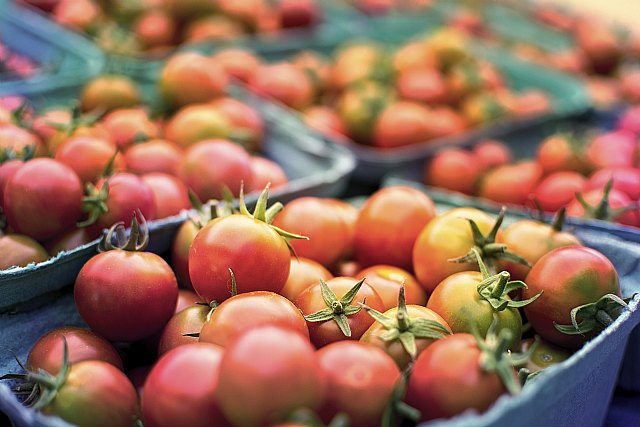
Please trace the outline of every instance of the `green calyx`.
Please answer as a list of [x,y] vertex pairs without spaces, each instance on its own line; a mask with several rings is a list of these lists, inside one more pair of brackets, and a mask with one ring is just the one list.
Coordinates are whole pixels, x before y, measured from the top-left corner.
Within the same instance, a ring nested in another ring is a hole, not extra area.
[[589,219],[608,220],[606,221],[612,220],[629,211],[635,209],[638,207],[635,203],[631,205],[615,209],[612,209],[609,204],[609,197],[613,184],[613,176],[607,182],[603,190],[603,196],[599,203],[594,206],[589,204],[579,192],[574,195],[583,208],[584,210],[583,218]]
[[99,109],[87,114],[82,114],[82,112],[79,103],[76,103],[71,109],[71,120],[67,123],[62,124],[50,122],[48,124],[58,131],[62,131],[67,135],[71,135],[77,128],[84,126],[92,126],[103,117],[106,112],[104,109]]
[[[556,212],[550,225],[553,230],[557,232],[561,232],[564,227],[566,219],[566,206],[563,206]],[[547,224],[544,210],[538,199],[536,197],[532,197],[531,200],[535,206],[535,214],[531,215],[535,220],[543,224]]]
[[24,147],[20,153],[16,152],[13,148],[9,147],[4,148],[0,148],[0,165],[8,161],[12,160],[16,160],[27,161],[33,158],[35,155],[36,145],[29,145]]
[[494,271],[494,261],[499,260],[513,262],[531,267],[531,265],[527,260],[512,252],[508,251],[506,245],[495,242],[499,230],[506,214],[506,209],[504,206],[500,212],[493,227],[487,235],[483,235],[475,221],[467,218],[471,228],[474,243],[474,247],[465,255],[457,258],[448,259],[449,262],[460,263],[470,263],[477,262],[476,252],[479,253],[488,269]]
[[192,207],[195,211],[195,213],[190,213],[189,220],[195,225],[197,229],[201,229],[204,225],[217,218],[231,215],[239,212],[235,209],[234,204],[233,195],[228,187],[224,186],[222,190],[223,192],[223,200],[210,200],[203,204],[193,190],[189,189],[188,194],[189,200]]
[[[554,324],[555,328],[562,333],[570,335],[582,335],[594,331],[600,331],[612,323],[618,317],[622,310],[628,309],[628,303],[634,296],[624,299],[614,294],[606,294],[595,302],[579,306],[572,309],[570,315],[571,321],[571,325],[564,325]],[[581,319],[579,324],[577,318]]]
[[[118,222],[112,226],[101,240],[98,246],[98,252],[104,252],[115,249],[135,252],[140,251],[144,251],[148,245],[149,241],[149,232],[147,224],[143,215],[139,210],[137,214],[134,210],[129,235],[127,238],[125,228],[123,222]],[[141,217],[141,222],[138,222],[137,215]]]
[[88,183],[85,186],[85,191],[86,195],[83,199],[82,211],[88,214],[87,219],[77,223],[77,227],[86,227],[95,223],[101,215],[110,211],[106,202],[109,194],[109,183],[107,178],[103,183],[99,190],[95,185]]
[[512,332],[508,329],[497,330],[498,319],[497,314],[494,313],[493,321],[484,340],[479,334],[476,325],[471,322],[472,334],[475,338],[481,353],[479,362],[481,368],[484,372],[497,374],[510,394],[515,395],[519,394],[522,390],[522,386],[515,374],[514,366],[522,365],[527,362],[536,346],[535,343],[526,353],[512,353],[508,351],[509,344],[512,340]]
[[351,337],[351,330],[348,321],[348,317],[357,314],[363,308],[360,306],[351,305],[363,283],[365,279],[363,278],[354,285],[342,298],[338,299],[335,294],[321,278],[320,281],[320,288],[323,299],[327,307],[317,312],[304,316],[308,322],[321,322],[334,320],[343,334],[347,337]]
[[476,257],[483,279],[477,288],[479,294],[492,306],[495,311],[502,311],[508,308],[520,308],[528,305],[540,297],[544,291],[542,291],[536,295],[526,300],[519,301],[515,301],[510,298],[509,294],[514,291],[520,289],[526,289],[527,285],[522,281],[510,281],[510,275],[507,271],[503,271],[494,275],[490,275],[485,265],[479,252],[474,248],[472,250]]
[[[196,302],[197,305],[205,306],[209,308],[209,310],[206,316],[206,322],[209,322],[213,314],[220,305],[216,300],[212,300],[212,301],[208,303],[204,302]],[[232,284],[231,295],[232,297],[237,295],[237,283],[232,269],[228,268],[231,278]],[[188,333],[182,335],[184,336],[198,338],[200,335],[199,331],[194,333]]]
[[417,350],[416,339],[419,338],[436,340],[443,338],[450,333],[442,324],[436,321],[422,318],[410,318],[406,305],[404,283],[400,289],[398,299],[397,315],[394,319],[382,313],[363,304],[362,306],[371,317],[385,328],[386,332],[378,337],[383,341],[388,342],[399,341],[405,350],[414,360],[417,355]]

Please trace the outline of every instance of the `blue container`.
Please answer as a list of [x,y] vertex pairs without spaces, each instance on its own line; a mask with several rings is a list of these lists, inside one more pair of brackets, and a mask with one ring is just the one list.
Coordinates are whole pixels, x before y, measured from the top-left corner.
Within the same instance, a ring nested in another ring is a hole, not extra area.
[[58,92],[80,87],[85,82],[102,71],[105,61],[103,54],[89,41],[60,27],[37,13],[4,0],[0,0],[0,39],[10,50],[27,57],[38,64],[38,71],[31,77],[24,79],[0,80],[0,96],[41,94],[45,96],[55,96]]

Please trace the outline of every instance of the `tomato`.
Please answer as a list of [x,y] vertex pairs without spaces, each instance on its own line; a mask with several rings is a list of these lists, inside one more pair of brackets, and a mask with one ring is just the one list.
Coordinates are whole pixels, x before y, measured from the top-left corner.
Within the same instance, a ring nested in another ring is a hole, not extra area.
[[[566,360],[571,356],[571,353],[567,350],[545,341],[539,338],[537,344],[529,360],[525,366],[531,373],[535,373]],[[532,339],[522,340],[521,346],[521,350],[525,352],[530,350],[536,340]]]
[[494,167],[510,163],[512,158],[512,153],[508,146],[497,140],[484,140],[473,147],[473,153],[476,160],[480,165],[481,170],[485,171]]
[[538,162],[546,174],[553,172],[565,170],[579,172],[584,172],[587,166],[582,151],[583,144],[582,140],[570,135],[560,134],[553,134],[542,141],[538,149],[537,156]]
[[317,24],[321,18],[322,12],[318,4],[313,0],[282,0],[277,5],[277,9],[280,16],[280,23],[282,28],[303,27],[309,27]]
[[[480,230],[486,237],[496,222],[489,215],[477,209],[471,208],[456,208],[434,218],[420,231],[413,247],[413,268],[416,277],[427,293],[431,293],[442,280],[455,273],[470,270],[471,266],[467,263],[451,263],[448,259],[464,256],[474,247],[474,240],[468,220],[474,220]],[[499,230],[497,236],[502,235]]]
[[393,94],[386,85],[368,80],[363,81],[344,91],[338,98],[336,102],[336,110],[339,116],[346,126],[348,136],[357,142],[364,144],[371,144],[371,140],[373,132],[373,128],[380,114],[393,99]]
[[142,176],[142,180],[149,186],[153,194],[155,210],[155,218],[158,219],[166,218],[178,214],[183,210],[189,209],[191,206],[188,195],[188,190],[181,180],[174,176],[163,173],[148,173]]
[[102,124],[111,135],[116,144],[122,148],[129,146],[135,141],[140,138],[153,139],[158,137],[159,131],[157,124],[152,121],[146,111],[140,108],[133,108],[131,109],[120,109],[114,110],[107,114],[102,120]]
[[409,100],[423,102],[428,104],[435,103],[441,103],[446,100],[447,92],[447,87],[442,75],[437,69],[429,67],[422,68],[414,67],[401,73],[398,78],[397,83],[398,92],[401,97]]
[[231,341],[246,331],[257,326],[272,324],[282,327],[291,329],[308,338],[308,329],[305,320],[300,311],[291,301],[280,295],[271,292],[261,291],[255,291],[236,295],[222,302],[204,324],[199,337],[200,342],[209,342],[226,348]]
[[326,58],[320,54],[310,50],[304,50],[287,60],[299,68],[309,76],[314,87],[315,96],[316,98],[324,93],[328,89],[329,77],[331,70],[331,66],[327,58]]
[[13,124],[5,124],[0,126],[0,150],[9,149],[15,152],[19,156],[24,155],[27,148],[35,149],[36,154],[42,152],[42,144],[37,135],[27,130],[21,128]]
[[199,341],[198,337],[186,336],[186,334],[199,334],[206,321],[211,308],[207,305],[193,304],[188,307],[176,312],[167,323],[160,336],[158,347],[158,355],[162,355],[179,346],[195,343]]
[[[640,72],[635,69],[631,68],[625,70],[621,72],[619,79],[620,79],[619,87],[621,94],[615,94],[622,97],[629,102],[633,104],[637,104],[640,100]],[[619,99],[617,96],[616,101]]]
[[165,100],[174,106],[179,107],[193,103],[206,102],[222,94],[228,83],[228,78],[223,69],[212,58],[193,52],[182,52],[172,56],[162,69],[158,83],[159,90]]
[[221,15],[207,15],[191,21],[184,31],[184,43],[209,42],[218,42],[229,41],[244,35],[244,30],[241,24],[227,16]]
[[616,125],[617,128],[631,132],[637,135],[640,135],[640,106],[634,106],[629,108],[620,116]]
[[179,289],[178,293],[178,297],[175,310],[175,313],[177,313],[200,302],[203,302],[200,297],[191,290],[185,289]]
[[275,226],[306,236],[310,240],[298,240],[290,242],[297,255],[316,261],[328,268],[332,267],[338,261],[346,256],[351,246],[349,226],[337,208],[327,199],[312,197],[303,197],[294,200],[286,205],[274,222]]
[[351,45],[343,46],[335,55],[329,79],[331,88],[337,91],[342,91],[357,82],[371,78],[374,72],[380,72],[377,68],[383,65],[383,61],[386,59],[380,46],[368,43],[356,43]]
[[178,171],[179,165],[183,157],[183,152],[177,145],[169,141],[161,139],[155,139],[130,146],[124,153],[124,158],[126,165],[128,171],[137,174],[142,174],[154,172],[159,172],[176,175]]
[[3,256],[0,260],[0,271],[15,266],[20,267],[24,267],[31,263],[37,263],[45,261],[49,259],[49,255],[45,249],[35,240],[25,235],[15,234],[8,234],[4,235],[0,235],[0,252]]
[[179,168],[179,176],[190,189],[194,191],[201,201],[206,201],[210,199],[223,199],[223,186],[228,187],[232,194],[237,197],[243,183],[246,188],[252,188],[253,178],[253,173],[251,169],[251,157],[242,147],[229,141],[221,139],[208,139],[199,142],[190,147],[186,151]]
[[[148,337],[162,329],[174,313],[178,294],[177,281],[169,265],[159,256],[153,253],[124,250],[116,248],[98,254],[89,260],[81,269],[75,281],[74,294],[76,305],[80,314],[90,328],[109,340],[130,342]],[[142,249],[137,243],[138,237],[137,223],[133,222],[129,246],[122,245],[123,249],[133,247]],[[148,235],[142,239],[142,248],[146,245]]]
[[400,288],[404,285],[407,304],[425,305],[427,299],[427,295],[415,278],[408,272],[400,268],[388,265],[374,265],[358,272],[354,277],[364,277],[367,284],[373,288],[378,294],[382,300],[384,305],[384,310],[389,310],[396,307]]
[[482,166],[475,155],[465,150],[454,148],[439,152],[430,162],[425,170],[425,182],[426,184],[470,195],[474,193],[476,185],[482,171]]
[[232,125],[228,117],[222,112],[210,104],[192,104],[184,107],[177,111],[175,115],[166,123],[165,130],[165,137],[170,141],[175,143],[184,148],[186,148],[200,141],[213,138],[226,138],[230,136],[232,132]]
[[54,159],[72,168],[83,182],[95,182],[105,173],[107,165],[113,160],[113,168],[116,172],[124,168],[124,162],[122,156],[111,142],[103,139],[86,136],[76,136],[68,139],[58,147]]
[[99,5],[90,0],[59,0],[53,9],[52,14],[56,21],[61,24],[67,26],[77,29],[84,30],[88,29],[90,25],[94,23],[102,17],[102,12]]
[[259,190],[264,188],[269,184],[271,189],[277,189],[286,186],[288,179],[282,167],[274,161],[260,156],[251,156],[251,167],[253,175],[252,190]]
[[620,168],[636,166],[638,155],[638,151],[636,139],[634,134],[627,131],[619,130],[599,135],[592,139],[586,149],[586,158],[594,170],[611,167]]
[[339,199],[333,199],[329,198],[327,200],[329,204],[333,206],[337,213],[342,216],[343,220],[347,225],[349,237],[348,240],[350,243],[346,253],[344,257],[350,258],[353,254],[353,249],[355,233],[355,226],[360,210],[350,203]]
[[430,131],[434,139],[457,134],[465,130],[468,125],[464,117],[452,108],[445,106],[436,106],[431,110],[430,119]]
[[435,137],[432,127],[431,119],[432,115],[428,108],[416,102],[408,101],[398,101],[388,105],[380,114],[375,123],[373,139],[373,145],[382,148],[390,148],[415,144],[424,142]]
[[[463,117],[470,125],[479,125],[496,120],[504,116],[508,113],[508,105],[505,105],[504,99],[489,92],[480,92],[466,97],[461,103],[460,109]],[[508,103],[511,98],[507,95]]]
[[587,60],[590,69],[596,74],[609,75],[614,73],[624,58],[624,53],[621,45],[612,31],[607,27],[585,20],[578,22],[574,30],[576,41],[581,51]]
[[[564,232],[558,229],[559,225],[549,225],[542,222],[531,220],[521,220],[513,223],[505,229],[499,241],[507,245],[510,251],[526,259],[531,265],[535,265],[538,260],[547,253],[556,248],[566,246],[580,245],[579,239],[569,232]],[[501,261],[500,266],[509,272],[514,280],[524,280],[531,267],[525,265],[506,261]]]
[[414,243],[425,225],[435,217],[436,213],[435,206],[429,197],[417,190],[409,187],[396,186],[380,189],[370,197],[361,208],[355,225],[354,252],[356,260],[363,266],[368,266],[378,264],[387,264],[400,267],[406,270],[411,270],[411,257]]
[[0,165],[0,207],[3,207],[4,189],[7,182],[12,175],[24,165],[24,162],[21,160],[8,160],[1,164]]
[[65,338],[68,348],[68,360],[71,365],[87,360],[99,360],[109,363],[119,369],[123,369],[122,359],[115,348],[108,341],[89,330],[76,327],[61,327],[53,330],[40,337],[30,351],[27,362],[28,369],[34,371],[41,369],[53,375],[58,375],[63,359],[63,337]]
[[4,189],[3,205],[8,223],[15,232],[29,236],[37,240],[45,240],[74,226],[82,213],[82,185],[80,180],[73,170],[67,166],[55,160],[46,158],[39,158],[27,162],[9,178]]
[[196,236],[189,251],[188,264],[191,283],[196,292],[207,301],[223,301],[231,296],[232,280],[235,276],[238,293],[260,290],[279,292],[283,288],[289,274],[290,262],[290,253],[284,236],[268,223],[264,215],[267,191],[265,190],[258,201],[255,214],[242,213],[219,217],[205,225]]
[[488,171],[480,181],[478,195],[496,202],[520,205],[525,205],[529,199],[529,196],[533,191],[536,185],[542,177],[542,170],[538,164],[532,161],[522,161],[514,164],[499,166]]
[[[485,372],[481,366],[484,352],[480,350],[475,338],[469,334],[455,334],[435,342],[419,355],[413,367],[406,394],[406,402],[421,412],[421,421],[439,418],[448,418],[463,412],[469,408],[484,413],[507,389],[496,372]],[[515,372],[511,369],[512,380],[517,382]]]
[[259,65],[259,60],[254,53],[243,48],[227,48],[221,50],[212,56],[212,59],[224,70],[226,74],[237,79],[244,82],[248,81]]
[[136,19],[133,25],[133,30],[145,50],[154,47],[172,45],[176,34],[176,24],[170,15],[164,11],[156,9],[152,9],[145,12]]
[[192,289],[191,281],[189,275],[188,260],[189,250],[194,239],[199,230],[199,229],[192,221],[187,220],[179,228],[174,238],[171,249],[171,262],[179,284],[182,288]]
[[297,408],[317,409],[323,401],[325,384],[318,359],[312,346],[305,337],[294,331],[272,325],[254,328],[241,335],[226,348],[220,364],[218,385],[216,397],[223,412],[233,425],[247,427],[265,425],[270,422],[276,422]]
[[393,61],[394,68],[398,74],[413,68],[440,68],[434,52],[427,44],[421,41],[413,41],[403,45],[396,50],[394,54]]
[[135,389],[125,374],[111,364],[100,360],[86,360],[72,365],[66,379],[58,389],[53,400],[40,410],[45,414],[57,416],[70,423],[75,425],[91,427],[130,427],[138,417],[139,411],[137,394]]
[[304,72],[292,64],[288,63],[280,63],[268,65],[260,65],[252,75],[248,82],[249,86],[255,91],[263,96],[272,98],[288,106],[297,110],[301,110],[309,106],[313,100],[313,88],[310,80]]
[[[307,288],[299,294],[295,301],[295,305],[303,312],[308,323],[309,333],[312,343],[318,348],[333,342],[347,339],[358,340],[374,321],[358,304],[363,303],[376,310],[380,311],[384,310],[384,304],[376,291],[365,282],[348,277],[336,277],[324,282],[317,283]],[[335,297],[336,303],[332,302],[331,307],[324,299],[322,289],[324,285]],[[316,321],[312,315],[322,311],[327,319]],[[353,299],[349,297],[349,291],[358,289]],[[357,283],[361,283],[360,288],[356,288]]]
[[608,220],[627,225],[636,227],[640,227],[640,210],[635,206],[633,201],[624,193],[615,189],[611,189],[606,195],[606,187],[589,191],[581,195],[586,205],[585,207],[576,197],[567,207],[567,215],[582,218]]
[[75,249],[92,241],[95,240],[89,231],[85,228],[76,228],[55,237],[51,240],[48,240],[44,245],[48,252],[52,255],[56,255],[62,251],[69,251]]
[[82,109],[86,112],[103,110],[108,111],[119,109],[130,108],[139,105],[141,101],[141,94],[135,82],[128,77],[120,75],[103,75],[89,81],[83,88],[80,97],[80,102]]
[[313,106],[308,108],[304,112],[304,120],[307,125],[324,135],[331,137],[339,137],[336,142],[340,142],[342,137],[343,137],[348,133],[346,125],[340,116],[331,107],[323,106]]
[[[595,302],[606,294],[621,295],[617,272],[611,262],[602,253],[589,248],[578,246],[570,246],[555,249],[542,257],[533,267],[525,279],[529,289],[523,290],[523,297],[527,298],[544,290],[544,294],[537,301],[524,309],[528,320],[539,335],[550,342],[566,348],[578,348],[594,335],[594,331],[586,331],[582,334],[567,335],[557,330],[555,325],[571,325],[571,310],[576,307]],[[577,317],[578,322],[585,319],[579,317],[581,313]]]
[[233,128],[231,138],[237,139],[248,151],[259,152],[262,146],[265,130],[265,125],[262,118],[255,109],[244,103],[233,98],[223,97],[215,100],[210,104],[227,118]]
[[640,169],[636,168],[607,168],[596,171],[587,181],[585,189],[588,191],[604,188],[607,183],[610,179],[613,179],[612,188],[624,193],[633,200],[637,200],[640,199]]
[[295,301],[299,294],[307,288],[319,282],[321,279],[326,281],[334,277],[325,267],[313,260],[301,257],[292,257],[291,260],[289,276],[283,288],[279,293],[291,301]]
[[[317,352],[317,356],[322,374],[327,378],[327,387],[330,391],[320,411],[323,420],[328,423],[337,413],[343,413],[347,415],[350,423],[353,427],[379,425],[383,413],[400,378],[400,371],[390,356],[380,349],[368,343],[350,341],[334,342],[324,347]],[[353,398],[358,395],[358,399]]]
[[182,425],[197,426],[209,426],[213,424],[223,426],[228,425],[221,410],[216,394],[220,386],[221,361],[224,353],[220,347],[207,343],[193,343],[176,348],[163,355],[152,369],[148,376],[144,386],[146,391],[142,396],[142,408],[144,425],[150,427],[157,427]]
[[551,173],[539,182],[531,195],[533,199],[541,209],[547,212],[555,212],[570,203],[574,199],[575,194],[584,190],[587,180],[577,172],[565,171]]

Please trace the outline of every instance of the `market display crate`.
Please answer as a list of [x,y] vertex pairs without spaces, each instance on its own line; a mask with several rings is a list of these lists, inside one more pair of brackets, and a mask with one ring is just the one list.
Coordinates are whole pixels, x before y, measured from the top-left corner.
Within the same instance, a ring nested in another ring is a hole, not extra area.
[[30,10],[5,1],[0,1],[0,42],[9,50],[25,57],[35,65],[28,77],[16,78],[0,75],[0,96],[20,94],[28,95],[46,92],[54,94],[66,90],[79,87],[87,80],[101,72],[105,62],[104,56],[93,44],[82,37],[64,29]]

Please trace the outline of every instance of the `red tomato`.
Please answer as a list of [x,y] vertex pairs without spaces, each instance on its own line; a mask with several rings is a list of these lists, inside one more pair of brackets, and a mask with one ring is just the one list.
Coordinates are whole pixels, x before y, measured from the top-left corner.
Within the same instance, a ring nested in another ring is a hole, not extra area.
[[280,16],[280,24],[282,28],[303,27],[309,27],[318,23],[322,16],[322,11],[317,2],[313,0],[282,0],[277,5],[277,9]]
[[508,146],[499,141],[493,140],[485,140],[474,146],[473,153],[482,170],[485,171],[491,168],[509,163],[512,159],[512,153]]
[[327,378],[327,387],[330,391],[320,411],[324,421],[328,423],[339,413],[347,414],[350,423],[353,427],[378,425],[385,409],[389,402],[392,394],[400,379],[400,371],[391,357],[382,350],[368,343],[349,341],[342,341],[333,343],[320,349],[317,354],[322,374]]
[[105,172],[106,167],[114,156],[113,164],[114,172],[123,169],[124,164],[122,156],[110,141],[88,136],[78,136],[67,139],[57,150],[54,159],[72,168],[83,182],[96,182]]
[[439,68],[438,62],[433,50],[423,41],[413,41],[408,43],[407,43],[397,49],[394,54],[393,61],[394,69],[398,72],[402,72],[411,68],[429,67],[434,68]]
[[37,240],[45,240],[75,226],[82,213],[82,184],[75,172],[67,166],[52,159],[44,158],[38,158],[26,163],[8,179],[4,189],[3,205],[8,223],[14,231],[32,237]]
[[142,13],[135,21],[133,28],[137,38],[145,49],[172,44],[176,34],[176,24],[170,15],[165,11],[157,9],[151,9]]
[[637,135],[640,135],[640,106],[634,106],[629,108],[622,114],[618,120],[617,124],[617,128],[631,132]]
[[379,65],[386,59],[380,46],[370,43],[354,43],[340,48],[335,55],[333,63],[333,67],[330,74],[330,84],[334,90],[339,91],[345,90],[355,82],[367,80],[374,72]]
[[192,289],[191,281],[189,276],[188,257],[191,245],[199,229],[192,221],[187,220],[181,225],[176,234],[171,247],[171,263],[176,275],[179,285],[188,289]]
[[324,396],[324,380],[318,359],[312,346],[305,337],[294,331],[271,325],[253,328],[241,335],[227,347],[220,363],[218,386],[216,396],[223,413],[234,425],[250,427],[263,425],[280,420],[296,409],[301,408],[317,409],[321,404]]
[[283,288],[279,293],[291,301],[295,301],[299,294],[307,288],[319,282],[321,279],[326,281],[334,277],[324,266],[312,260],[301,257],[291,257],[291,260],[289,276]]
[[346,255],[351,247],[350,233],[349,226],[336,206],[326,199],[315,197],[303,197],[294,200],[286,205],[282,211],[276,218],[273,224],[278,227],[302,235],[309,237],[309,240],[300,240],[292,241],[291,244],[297,255],[311,259],[329,268]]
[[162,355],[179,346],[195,343],[199,341],[198,337],[186,336],[186,334],[198,334],[207,320],[208,315],[211,309],[208,305],[192,304],[190,306],[176,312],[167,323],[160,336],[158,346],[158,355]]
[[408,100],[422,102],[429,104],[442,103],[446,101],[447,93],[446,83],[442,75],[436,68],[428,67],[420,68],[416,66],[406,70],[399,75],[396,85],[400,96]]
[[400,267],[407,270],[411,269],[411,259],[414,243],[425,225],[435,217],[436,213],[435,206],[429,197],[417,190],[409,187],[390,187],[379,190],[370,197],[361,208],[355,227],[354,248],[355,258],[363,267],[378,264],[387,264]]
[[192,43],[201,42],[221,42],[228,41],[244,36],[245,30],[240,23],[225,15],[206,15],[201,18],[196,19],[190,22],[184,33],[184,42]]
[[425,183],[434,186],[471,195],[475,192],[477,182],[483,170],[482,166],[475,155],[462,149],[453,148],[438,153],[430,162],[425,170]]
[[294,109],[301,110],[309,106],[313,100],[313,87],[307,75],[301,70],[292,64],[288,63],[279,63],[268,65],[260,65],[252,75],[248,82],[249,86],[255,91],[263,96],[271,97]]
[[153,139],[158,137],[159,131],[158,126],[150,118],[147,112],[140,108],[135,108],[131,109],[122,109],[114,110],[107,114],[102,120],[102,124],[110,134],[116,144],[122,148],[129,146],[140,137],[144,137],[147,139]]
[[582,141],[570,135],[558,134],[553,134],[545,139],[538,148],[537,159],[545,174],[553,172],[566,170],[578,172],[584,172],[587,166],[584,158]]
[[0,150],[9,149],[13,150],[16,154],[20,155],[24,154],[26,148],[29,147],[34,148],[37,154],[43,150],[42,144],[37,135],[16,125],[10,123],[8,124],[0,125]]
[[92,241],[95,240],[89,231],[85,228],[77,228],[71,230],[48,241],[44,245],[48,252],[52,255],[56,255],[62,251],[69,251],[75,249]]
[[160,139],[154,139],[143,143],[132,145],[125,152],[124,157],[128,171],[137,174],[142,174],[154,172],[160,172],[173,175],[177,175],[179,165],[183,156],[182,150],[175,144],[166,140]]
[[386,265],[375,265],[360,271],[353,277],[364,277],[366,281],[378,294],[383,302],[385,311],[396,307],[398,302],[398,293],[403,285],[405,289],[406,304],[425,305],[427,300],[427,295],[415,278],[409,272],[397,267]]
[[364,281],[352,301],[343,305],[341,300],[359,281],[349,277],[335,277],[325,282],[329,290],[333,293],[340,304],[335,304],[335,307],[330,307],[324,300],[320,282],[309,287],[300,294],[295,301],[296,306],[307,316],[323,310],[329,310],[334,316],[345,318],[349,328],[350,335],[345,334],[334,318],[324,321],[317,322],[307,321],[311,341],[318,348],[333,342],[347,339],[358,340],[373,322],[373,318],[368,315],[365,310],[361,309],[354,314],[344,314],[348,307],[358,307],[358,303],[366,303],[370,307],[381,312],[385,309],[382,300],[375,290]]
[[176,314],[184,309],[192,306],[199,302],[203,302],[199,296],[194,292],[190,290],[184,289],[179,289],[178,293],[178,297],[175,310]]
[[336,102],[336,110],[346,127],[348,132],[348,136],[358,143],[371,144],[371,139],[374,131],[373,128],[380,114],[393,99],[393,95],[388,87],[375,81],[368,80],[362,82],[355,86],[344,91],[339,97]]
[[528,320],[538,334],[552,343],[569,348],[578,348],[588,339],[592,337],[593,333],[581,335],[566,335],[556,329],[554,324],[571,325],[570,313],[573,308],[596,301],[606,294],[614,294],[620,297],[620,290],[617,273],[611,262],[601,253],[589,248],[578,246],[570,246],[556,249],[546,254],[536,263],[527,276],[526,281],[528,288],[523,290],[523,297],[527,298],[544,290],[544,293],[535,303],[526,306],[524,310]]
[[634,134],[623,130],[619,130],[600,135],[591,140],[586,150],[586,157],[593,169],[599,169],[611,167],[620,168],[636,166],[638,153],[637,142]]
[[226,48],[216,53],[212,58],[229,76],[236,78],[244,82],[248,81],[259,65],[259,61],[255,54],[243,48]]
[[220,386],[221,361],[224,353],[220,347],[207,343],[193,343],[176,348],[162,356],[150,372],[144,385],[145,391],[142,397],[142,408],[144,425],[150,427],[166,427],[179,425],[200,426],[209,426],[213,424],[226,427],[228,423],[223,416],[216,394]]
[[120,356],[115,348],[108,341],[88,330],[76,327],[64,327],[55,329],[40,337],[30,351],[27,362],[27,366],[29,370],[37,371],[41,369],[55,376],[60,370],[63,359],[63,337],[65,338],[68,348],[68,360],[71,365],[86,360],[99,360],[109,363],[119,369],[123,370],[123,364]]
[[300,311],[291,301],[280,295],[271,292],[261,291],[254,291],[233,296],[220,304],[203,326],[199,338],[200,342],[208,342],[225,347],[234,339],[249,329],[263,325],[272,324],[282,327],[291,329],[308,338],[308,329],[305,320]]
[[2,253],[2,257],[0,260],[0,271],[15,266],[20,267],[24,267],[31,263],[37,263],[45,261],[49,259],[49,255],[45,249],[36,241],[28,236],[16,234],[5,234],[0,233],[0,253]]
[[340,142],[340,138],[345,136],[348,132],[347,127],[343,120],[336,112],[333,108],[327,106],[315,105],[304,110],[304,120],[307,125],[324,135],[329,136],[338,136],[337,142]]
[[192,104],[184,107],[177,111],[167,122],[164,130],[166,139],[177,144],[182,148],[186,148],[197,142],[208,139],[227,138],[231,136],[232,132],[232,125],[229,119],[220,111],[210,104]]
[[551,101],[547,93],[541,91],[536,89],[529,89],[525,91],[517,94],[515,100],[515,110],[514,112],[517,117],[528,117],[545,114],[551,109]]
[[248,150],[254,152],[259,152],[262,146],[265,129],[264,121],[255,109],[244,103],[233,98],[225,97],[214,100],[211,105],[228,119],[233,129],[233,135],[230,136],[236,139]]
[[615,189],[611,189],[607,197],[606,208],[602,209],[604,198],[604,189],[601,188],[596,190],[591,190],[581,195],[589,207],[587,210],[576,198],[567,206],[567,215],[577,217],[608,220],[627,225],[636,227],[640,227],[640,210],[635,206],[633,201],[624,193]]
[[251,156],[251,167],[253,175],[253,179],[252,188],[255,190],[260,190],[264,188],[269,184],[271,189],[276,189],[284,186],[288,183],[288,179],[282,167],[277,163],[269,159],[259,156]]
[[624,193],[633,200],[637,200],[640,199],[640,169],[636,168],[607,168],[596,171],[589,179],[586,184],[586,191],[604,188],[607,183],[610,179],[613,179],[613,183],[612,188]]
[[433,130],[434,123],[432,123],[433,114],[428,108],[417,102],[405,101],[400,101],[390,104],[384,109],[375,122],[374,133],[372,142],[374,146],[382,148],[390,148],[421,143],[433,138],[436,136]]
[[525,205],[529,199],[529,196],[532,192],[542,176],[542,170],[538,164],[532,161],[522,161],[515,164],[499,166],[488,171],[480,181],[478,195],[496,202],[510,204]]
[[575,194],[584,190],[587,180],[577,172],[565,171],[560,172],[553,172],[541,180],[536,186],[532,194],[533,200],[538,202],[540,207],[547,212],[555,212],[564,206],[568,205],[574,198]]
[[252,188],[253,182],[253,174],[251,168],[251,157],[242,147],[229,141],[220,139],[208,139],[197,143],[187,149],[179,169],[179,175],[186,185],[194,191],[203,202],[212,199],[223,199],[222,187],[227,186],[234,196],[238,196],[243,182],[246,188]]
[[155,210],[155,218],[160,219],[179,214],[182,210],[189,209],[191,206],[188,195],[188,190],[184,183],[176,177],[165,173],[148,173],[142,176],[142,180],[149,186],[153,194]]
[[125,108],[130,108],[140,104],[141,97],[140,92],[135,82],[128,77],[120,75],[102,75],[89,81],[83,88],[80,97],[80,104],[83,111],[87,112],[104,110],[108,111]]
[[20,160],[8,160],[1,164],[0,165],[0,207],[3,207],[4,189],[9,178],[18,170],[24,165],[24,162]]

